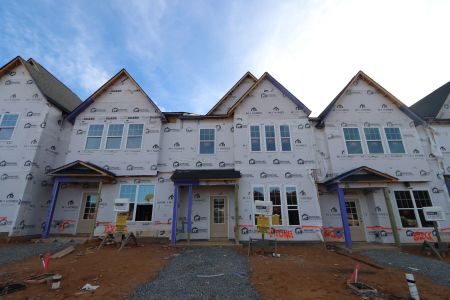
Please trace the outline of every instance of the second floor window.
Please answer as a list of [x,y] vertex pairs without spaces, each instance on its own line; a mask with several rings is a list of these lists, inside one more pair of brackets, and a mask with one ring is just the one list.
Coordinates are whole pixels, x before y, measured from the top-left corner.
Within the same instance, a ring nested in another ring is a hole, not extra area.
[[290,130],[288,125],[280,125],[280,132],[281,146],[281,150],[284,151],[291,151],[291,147]]
[[106,143],[105,149],[110,150],[120,150],[121,148],[122,139],[124,124],[110,124],[108,128],[107,138]]
[[202,154],[214,154],[215,152],[215,129],[200,129],[200,142],[199,153]]
[[265,125],[265,137],[266,151],[276,151],[276,144],[275,131],[275,127],[272,125]]
[[361,143],[361,139],[358,128],[343,128],[346,145],[348,154],[362,154],[363,152],[362,146]]
[[18,118],[19,114],[3,114],[5,115],[0,115],[0,141],[7,141],[11,140]]
[[403,143],[401,134],[399,128],[385,128],[386,139],[387,139],[390,152],[391,153],[405,153],[405,149]]
[[104,125],[90,125],[88,131],[88,135],[86,141],[85,149],[88,150],[96,150],[100,149],[101,145],[101,141],[103,133]]
[[364,132],[369,152],[369,153],[373,154],[380,153],[384,153],[380,132],[378,128],[364,128]]
[[250,125],[250,137],[251,147],[251,151],[261,151],[261,142],[260,131],[260,127],[256,125],[252,125],[251,127]]
[[128,129],[128,133],[126,147],[128,149],[140,149],[142,144],[142,140],[144,124],[129,124]]

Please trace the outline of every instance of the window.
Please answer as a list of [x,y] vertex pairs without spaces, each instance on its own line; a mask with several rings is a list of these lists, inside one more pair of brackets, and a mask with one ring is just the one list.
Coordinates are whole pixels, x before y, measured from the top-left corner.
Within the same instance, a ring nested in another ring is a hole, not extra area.
[[280,131],[281,143],[281,147],[282,151],[291,151],[291,146],[290,133],[289,126],[287,125],[280,125]]
[[96,150],[100,149],[102,136],[103,134],[104,125],[90,125],[88,131],[88,133],[85,148],[87,150]]
[[225,199],[223,198],[215,198],[213,203],[214,207],[213,206],[214,215],[213,220],[214,224],[224,224],[225,222]]
[[288,225],[300,225],[299,211],[298,204],[297,196],[296,187],[286,187],[285,190],[287,204],[288,218]]
[[93,194],[90,194],[86,196],[86,200],[84,209],[83,214],[83,220],[91,220],[95,218],[95,212],[97,201],[97,195]]
[[369,153],[374,154],[380,153],[384,153],[383,145],[382,144],[380,132],[378,128],[364,128],[364,132],[369,152]]
[[356,203],[353,201],[347,201],[345,202],[347,217],[347,219],[349,226],[360,226],[360,223],[357,210]]
[[[412,195],[409,190],[407,191],[395,191],[394,193],[396,200],[402,225],[404,228],[415,227],[433,227],[433,223],[425,221],[423,211],[423,207],[432,206],[432,203],[428,191],[413,191]],[[414,197],[414,202],[412,197],[412,196]]]
[[390,153],[405,153],[404,145],[403,145],[401,133],[399,128],[385,128],[385,132],[388,143],[389,149],[390,149]]
[[129,199],[129,205],[128,220],[133,221],[151,221],[152,219],[153,204],[154,200],[155,189],[154,185],[121,185],[120,190],[119,197]]
[[272,125],[266,125],[265,128],[266,149],[266,151],[276,151],[276,146],[275,131],[275,127]]
[[140,149],[142,144],[142,140],[143,130],[144,125],[142,124],[129,124],[128,127],[128,131],[126,147],[128,149]]
[[[264,187],[262,186],[256,186],[258,187],[253,187],[253,199],[254,201],[258,200],[259,201],[264,201]],[[254,218],[255,226],[257,223],[257,215],[256,214]]]
[[3,114],[5,115],[0,115],[0,141],[6,141],[11,140],[13,132],[17,123],[18,118],[19,114]]
[[251,151],[261,151],[261,143],[260,130],[260,126],[257,126],[254,125],[250,126],[250,137],[251,147]]
[[280,187],[269,187],[269,197],[273,207],[273,215],[278,215],[279,217],[279,225],[283,225],[282,218],[281,199]]
[[105,149],[110,150],[119,150],[121,147],[122,138],[124,125],[122,124],[110,124],[108,130],[107,138],[106,143]]
[[215,150],[215,129],[200,129],[200,154],[214,154]]
[[344,132],[344,135],[348,154],[362,154],[363,152],[359,130],[358,128],[343,128]]

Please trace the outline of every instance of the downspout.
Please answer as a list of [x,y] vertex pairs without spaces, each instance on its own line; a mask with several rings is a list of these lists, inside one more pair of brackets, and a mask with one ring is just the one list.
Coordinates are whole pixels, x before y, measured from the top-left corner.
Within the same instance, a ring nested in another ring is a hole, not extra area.
[[399,236],[398,229],[393,211],[392,205],[389,194],[388,188],[383,188],[383,191],[387,209],[391,225],[393,235],[395,243],[397,247],[400,247],[400,240]]

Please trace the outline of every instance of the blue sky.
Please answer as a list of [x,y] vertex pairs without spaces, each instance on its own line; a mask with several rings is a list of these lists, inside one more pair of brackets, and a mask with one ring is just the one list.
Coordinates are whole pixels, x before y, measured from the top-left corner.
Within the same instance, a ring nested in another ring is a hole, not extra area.
[[164,111],[189,111],[199,113],[206,113],[240,77],[248,70],[258,77],[268,71],[318,115],[358,70],[362,70],[407,104],[411,104],[450,80],[450,45],[448,16],[450,1],[358,1],[354,0],[314,1],[175,1],[45,1],[14,1],[4,2],[0,11],[0,65],[18,55],[35,58],[84,100],[121,68],[126,69]]

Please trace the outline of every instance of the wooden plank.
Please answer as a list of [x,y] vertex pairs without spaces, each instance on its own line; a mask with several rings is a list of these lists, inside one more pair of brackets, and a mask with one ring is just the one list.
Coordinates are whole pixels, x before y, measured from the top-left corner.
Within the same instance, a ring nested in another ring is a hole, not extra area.
[[72,246],[70,246],[56,253],[51,256],[51,259],[55,259],[63,257],[74,251],[76,249]]
[[380,270],[384,269],[385,268],[377,264],[373,263],[361,258],[357,257],[354,256],[340,251],[335,251],[335,253],[348,257],[354,260],[365,264]]

